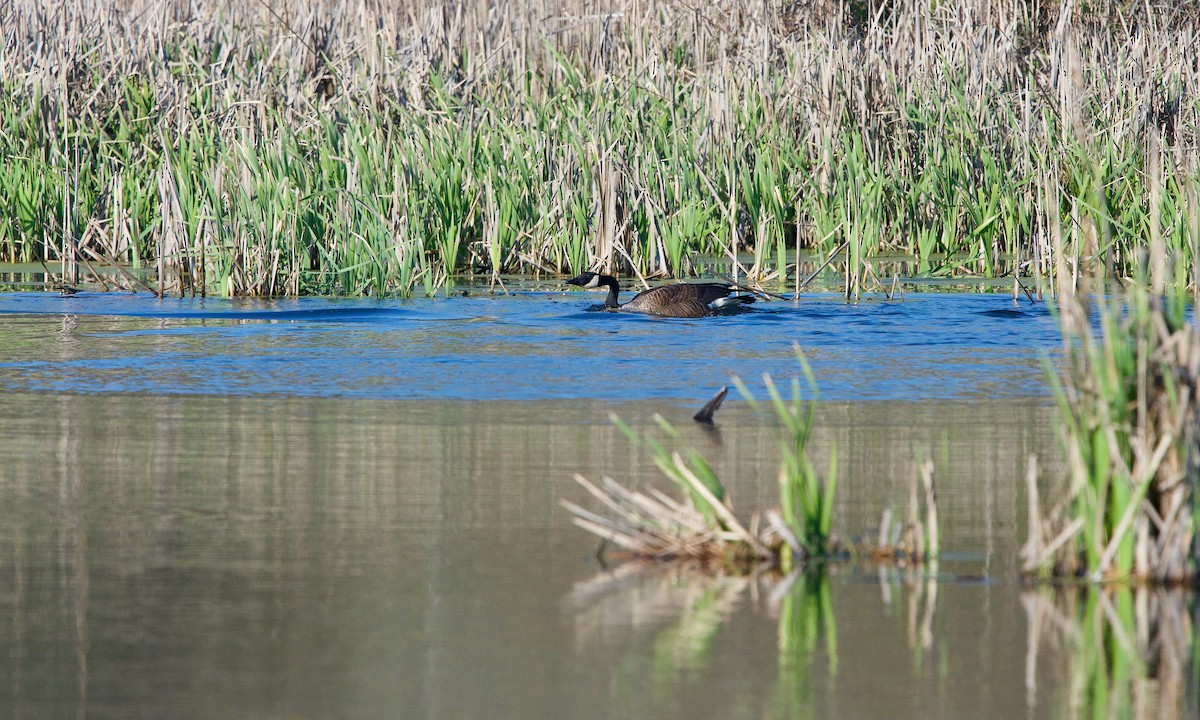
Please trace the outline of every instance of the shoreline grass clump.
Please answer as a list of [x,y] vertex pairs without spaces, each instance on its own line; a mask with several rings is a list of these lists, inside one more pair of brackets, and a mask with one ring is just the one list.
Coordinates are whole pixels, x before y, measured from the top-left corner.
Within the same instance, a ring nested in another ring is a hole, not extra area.
[[[925,518],[918,495],[916,471],[911,479],[908,518],[892,532],[886,511],[878,545],[847,545],[840,540],[833,521],[838,469],[836,449],[831,448],[827,469],[821,474],[813,464],[809,451],[818,392],[815,377],[798,345],[794,349],[810,391],[806,400],[798,377],[792,379],[790,400],[785,399],[769,375],[762,376],[770,400],[769,409],[779,424],[780,467],[778,474],[779,506],[755,514],[744,524],[733,514],[725,488],[703,455],[693,448],[671,450],[650,435],[638,432],[612,414],[609,419],[636,445],[648,448],[659,470],[683,493],[678,499],[652,488],[642,491],[630,489],[605,476],[598,485],[577,474],[574,479],[602,504],[602,512],[593,512],[565,499],[560,503],[575,516],[574,524],[600,537],[606,545],[612,543],[642,559],[685,561],[742,569],[764,563],[789,573],[798,568],[819,568],[824,562],[862,552],[873,560],[908,565],[936,565],[940,548],[937,505],[932,462],[927,460],[919,467]],[[732,382],[755,410],[763,409],[743,381],[735,377]],[[678,431],[658,414],[653,419],[670,439],[678,439]],[[725,387],[710,404],[724,397]]]
[[1063,293],[1058,306],[1064,341],[1064,368],[1051,378],[1058,403],[1068,478],[1064,493],[1048,511],[1042,513],[1032,458],[1029,475],[1030,536],[1022,552],[1025,572],[1036,577],[1081,577],[1090,580],[1129,579],[1161,583],[1195,582],[1198,569],[1194,534],[1199,516],[1195,495],[1200,471],[1200,331],[1189,314],[1184,293],[1164,282],[1165,256],[1159,246],[1151,255],[1162,261],[1146,280],[1132,283],[1111,300],[1101,296],[1095,300],[1099,332],[1094,331],[1085,296]]
[[[781,466],[779,473],[780,507],[755,516],[744,526],[731,511],[724,486],[701,454],[697,450],[671,451],[652,437],[639,433],[612,415],[611,420],[631,441],[650,450],[657,466],[684,494],[679,501],[653,488],[643,492],[628,489],[607,476],[597,486],[579,474],[575,479],[608,510],[608,515],[595,514],[565,499],[561,504],[575,515],[576,525],[641,557],[704,562],[740,566],[763,562],[779,566],[785,572],[803,562],[820,562],[842,551],[832,527],[833,505],[836,489],[836,459],[831,459],[827,475],[822,477],[815,471],[807,452],[815,400],[803,400],[798,379],[794,380],[791,404],[785,402],[769,377],[765,376],[776,418],[780,421]],[[668,437],[677,437],[677,431],[658,415],[655,420]],[[797,352],[806,376],[815,393],[815,383],[809,366]],[[743,382],[734,380],[745,397],[752,399]]]
[[[1045,278],[1095,260],[1114,278],[1130,277],[1151,228],[1161,226],[1183,268],[1178,282],[1194,283],[1196,258],[1181,227],[1197,227],[1200,141],[1200,70],[1188,50],[1200,44],[1200,14],[1194,5],[1138,2],[1040,4],[1014,0],[776,3],[574,0],[548,4],[334,3],[117,0],[15,0],[5,4],[0,103],[0,262],[47,263],[70,285],[97,265],[122,265],[163,292],[239,295],[428,294],[450,286],[457,275],[576,274],[583,269],[677,277],[707,271],[714,261],[746,281],[786,288],[799,252],[824,255],[845,246],[845,293],[854,298],[870,283],[870,259],[898,255],[914,258],[917,275]],[[1093,217],[1105,228],[1094,245],[1073,229]]]

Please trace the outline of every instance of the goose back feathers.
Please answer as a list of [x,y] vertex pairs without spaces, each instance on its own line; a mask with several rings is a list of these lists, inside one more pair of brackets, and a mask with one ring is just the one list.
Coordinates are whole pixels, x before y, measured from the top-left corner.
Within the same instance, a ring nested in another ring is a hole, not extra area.
[[640,312],[671,317],[697,318],[709,315],[720,308],[752,303],[755,297],[748,295],[731,295],[741,288],[735,285],[724,283],[684,283],[660,286],[641,292],[624,305],[618,302],[620,287],[618,281],[611,276],[584,271],[577,277],[566,282],[587,289],[607,288],[608,292],[604,305],[609,309]]

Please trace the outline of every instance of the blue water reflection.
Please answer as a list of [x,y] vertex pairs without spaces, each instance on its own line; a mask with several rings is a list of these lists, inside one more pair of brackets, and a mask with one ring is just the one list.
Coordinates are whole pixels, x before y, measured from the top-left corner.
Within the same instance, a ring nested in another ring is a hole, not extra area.
[[1041,358],[1059,348],[1058,330],[1047,306],[1001,295],[925,294],[847,304],[837,295],[807,295],[793,302],[760,303],[749,313],[692,320],[593,311],[595,298],[584,293],[529,293],[413,300],[307,299],[272,300],[192,298],[159,300],[144,294],[83,294],[73,297],[31,293],[0,295],[0,386],[14,389],[79,393],[139,392],[346,397],[511,400],[590,398],[612,400],[659,398],[693,402],[739,374],[752,383],[765,371],[780,379],[798,372],[791,345],[798,342],[813,366],[823,397],[832,400],[1005,398],[1046,394]]

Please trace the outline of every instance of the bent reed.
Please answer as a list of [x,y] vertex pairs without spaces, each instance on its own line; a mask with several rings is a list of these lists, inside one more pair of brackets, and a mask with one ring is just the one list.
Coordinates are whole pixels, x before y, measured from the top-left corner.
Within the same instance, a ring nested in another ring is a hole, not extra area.
[[[3,0],[0,111],[0,262],[58,263],[65,283],[106,264],[139,267],[162,290],[254,295],[433,293],[460,274],[616,272],[676,277],[695,273],[702,258],[722,258],[746,279],[783,286],[799,251],[826,253],[845,245],[847,295],[867,284],[871,256],[913,256],[920,275],[1017,275],[1053,292],[1057,269],[1096,259],[1115,277],[1127,276],[1149,227],[1161,232],[1195,284],[1200,110],[1197,13],[1195,4],[1005,0],[924,1],[722,0],[697,5],[669,0],[570,0],[448,4],[420,0],[308,3],[292,0],[161,2],[157,0]],[[1161,171],[1145,172],[1152,147]],[[1092,226],[1101,232],[1089,241],[1078,229]]]

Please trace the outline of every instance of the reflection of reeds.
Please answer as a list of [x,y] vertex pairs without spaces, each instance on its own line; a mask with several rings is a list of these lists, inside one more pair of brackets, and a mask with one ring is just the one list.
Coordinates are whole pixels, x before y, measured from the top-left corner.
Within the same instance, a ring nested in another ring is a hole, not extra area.
[[828,575],[822,567],[809,572],[793,572],[782,581],[771,594],[772,608],[779,616],[778,641],[778,682],[773,701],[773,712],[768,717],[796,718],[809,714],[813,705],[813,679],[820,675],[812,670],[812,661],[823,641],[827,660],[827,675],[831,678],[837,674],[838,648],[836,620]]
[[[765,610],[777,620],[778,675],[775,690],[767,699],[766,717],[795,717],[813,705],[814,659],[822,649],[828,658],[827,677],[837,675],[837,627],[829,578],[822,568],[812,572],[795,572],[782,576],[772,571],[736,576],[710,572],[693,564],[634,561],[616,567],[576,584],[569,599],[575,610],[577,636],[581,642],[609,645],[624,634],[652,637],[653,662],[651,669],[658,682],[675,683],[681,671],[703,671],[712,661],[719,633],[739,605],[764,601]],[[630,649],[630,654],[638,653],[642,642]]]
[[585,639],[599,643],[611,643],[616,633],[625,629],[634,633],[652,632],[654,636],[655,671],[673,675],[686,670],[702,669],[709,662],[714,639],[730,614],[744,598],[747,590],[759,580],[752,576],[713,575],[696,568],[677,564],[669,566],[648,562],[632,562],[623,564],[576,585],[571,595],[572,604],[576,606],[577,632]]
[[1113,585],[1102,587],[1041,588],[1025,592],[1022,598],[1028,621],[1026,668],[1027,701],[1032,709],[1038,704],[1039,678],[1047,669],[1039,670],[1040,655],[1045,649],[1053,652],[1049,673],[1064,676],[1050,687],[1060,688],[1063,716],[1069,718],[1113,717],[1170,719],[1196,716],[1195,697],[1187,695],[1193,633],[1189,594],[1181,590]]
[[935,557],[927,568],[914,564],[906,567],[899,564],[880,563],[876,566],[882,598],[886,607],[893,604],[893,589],[900,588],[907,604],[905,611],[908,643],[918,664],[934,646],[934,625],[937,612],[939,583],[943,580],[938,576],[937,561]]

